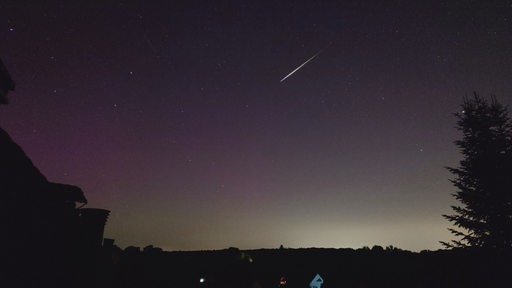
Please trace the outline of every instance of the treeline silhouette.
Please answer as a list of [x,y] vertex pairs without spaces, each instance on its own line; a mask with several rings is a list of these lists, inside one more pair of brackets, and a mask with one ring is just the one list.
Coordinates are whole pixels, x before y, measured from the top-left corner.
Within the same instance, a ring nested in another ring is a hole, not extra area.
[[[512,282],[509,275],[509,266],[512,259],[512,249],[472,248],[415,252],[398,249],[391,246],[385,248],[378,246],[355,249],[331,249],[325,248],[240,250],[236,248],[211,251],[178,251],[168,252],[156,247],[148,246],[144,248],[128,247],[124,250],[114,245],[113,239],[103,239],[103,230],[109,211],[104,209],[82,208],[88,201],[78,186],[50,182],[35,166],[19,145],[14,142],[5,130],[0,128],[0,190],[2,197],[0,204],[0,219],[3,232],[0,243],[4,252],[1,256],[3,267],[0,271],[0,287],[79,287],[129,288],[133,287],[230,288],[307,287],[315,275],[319,274],[324,280],[322,288],[347,287],[506,287]],[[7,92],[14,90],[14,82],[0,60],[0,104],[7,104]]]
[[[345,287],[505,287],[504,284],[510,283],[509,265],[512,254],[509,250],[461,249],[414,252],[389,247],[385,249],[379,246],[357,249],[333,249],[325,248],[240,250],[236,248],[210,251],[179,251],[169,252],[150,246],[143,249],[135,247],[128,247],[123,250],[113,245],[109,247],[103,247],[103,263],[97,266],[96,275],[98,287],[222,287],[286,287],[293,288],[306,287],[318,272],[325,281],[322,288]],[[285,285],[279,285],[282,277],[287,280]]]

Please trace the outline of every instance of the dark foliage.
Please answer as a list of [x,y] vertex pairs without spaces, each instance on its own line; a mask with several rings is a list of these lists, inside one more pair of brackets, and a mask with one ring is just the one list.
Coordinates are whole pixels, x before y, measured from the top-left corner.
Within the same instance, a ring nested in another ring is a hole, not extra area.
[[462,204],[458,206],[452,206],[455,215],[442,215],[460,229],[449,229],[458,239],[449,243],[441,242],[448,247],[512,248],[512,124],[508,114],[508,108],[503,106],[493,96],[490,102],[480,97],[475,93],[474,97],[465,99],[462,105],[462,111],[454,115],[458,118],[457,129],[462,132],[462,139],[455,142],[463,156],[457,168],[448,167],[449,171],[456,177],[451,181],[458,190],[452,195]]
[[[509,251],[500,251],[484,249],[458,249],[431,251],[418,253],[396,249],[331,249],[327,248],[239,250],[235,248],[212,251],[176,251],[172,252],[132,249],[103,249],[104,258],[96,270],[90,277],[97,277],[97,287],[172,287],[195,288],[255,288],[260,287],[305,288],[318,273],[325,280],[321,288],[355,287],[503,287],[509,283],[508,265],[501,265],[512,257]],[[286,279],[286,285],[279,284],[282,278]]]

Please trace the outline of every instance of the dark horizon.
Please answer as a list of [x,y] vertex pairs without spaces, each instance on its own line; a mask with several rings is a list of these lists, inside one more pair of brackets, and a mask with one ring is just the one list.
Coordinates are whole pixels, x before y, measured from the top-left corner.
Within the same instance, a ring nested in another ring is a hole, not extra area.
[[[0,108],[0,123],[51,182],[75,184],[83,190],[91,206],[111,210],[104,237],[115,239],[121,247],[154,245],[167,250],[213,250],[234,247],[244,249],[299,247],[355,248],[392,245],[410,251],[441,249],[440,242],[454,239],[447,229],[451,224],[440,215],[451,213],[453,187],[446,166],[456,166],[461,156],[453,141],[459,138],[453,114],[459,110],[463,98],[475,91],[486,97],[493,93],[504,105],[512,105],[511,5],[506,0],[490,3],[407,3],[392,0],[382,4],[355,1],[258,4],[226,1],[201,5],[143,1],[96,4],[55,0],[31,4],[9,1],[0,4],[0,55],[16,84],[16,90],[9,94],[10,104]],[[313,59],[283,81],[287,75],[309,59]]]

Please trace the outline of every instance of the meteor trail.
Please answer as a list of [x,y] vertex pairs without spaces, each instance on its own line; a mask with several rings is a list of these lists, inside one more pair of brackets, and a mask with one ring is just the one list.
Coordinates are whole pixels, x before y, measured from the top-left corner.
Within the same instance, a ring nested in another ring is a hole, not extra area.
[[302,64],[292,71],[290,73],[280,80],[280,82],[282,82],[297,71],[309,62],[319,55],[322,51],[321,49],[319,52],[318,52]]

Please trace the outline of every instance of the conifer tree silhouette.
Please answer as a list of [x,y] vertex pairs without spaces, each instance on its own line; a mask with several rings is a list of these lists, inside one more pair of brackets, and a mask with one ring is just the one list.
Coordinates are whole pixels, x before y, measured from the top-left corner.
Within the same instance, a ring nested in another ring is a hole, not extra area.
[[451,181],[458,190],[452,195],[460,202],[461,206],[452,206],[455,215],[442,215],[460,229],[448,229],[459,239],[441,243],[448,248],[463,247],[512,248],[512,123],[508,115],[508,108],[499,103],[493,95],[490,103],[475,93],[473,98],[465,98],[462,107],[462,111],[454,114],[458,119],[456,128],[462,132],[462,139],[455,141],[463,157],[456,168],[450,167],[446,168],[455,176]]

